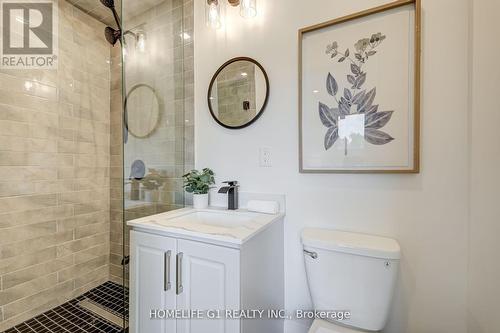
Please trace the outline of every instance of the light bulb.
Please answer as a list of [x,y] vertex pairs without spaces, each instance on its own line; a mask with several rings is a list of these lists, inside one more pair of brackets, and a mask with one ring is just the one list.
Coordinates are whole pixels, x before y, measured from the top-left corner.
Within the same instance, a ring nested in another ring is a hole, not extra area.
[[220,8],[218,0],[207,0],[206,13],[206,17],[207,25],[212,28],[217,29],[221,27]]
[[136,48],[139,52],[144,53],[146,48],[146,38],[145,33],[141,32],[138,32],[136,35]]
[[257,14],[256,0],[242,0],[240,6],[240,15],[245,18],[252,18],[256,16]]

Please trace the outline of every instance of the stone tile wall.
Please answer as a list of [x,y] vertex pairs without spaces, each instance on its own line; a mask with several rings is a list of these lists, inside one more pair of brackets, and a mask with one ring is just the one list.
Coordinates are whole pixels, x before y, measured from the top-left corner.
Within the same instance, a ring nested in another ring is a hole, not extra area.
[[110,85],[110,49],[103,36],[104,25],[84,14],[64,1],[59,1],[59,70],[0,70],[0,201],[0,331],[64,302],[107,280],[109,276],[110,234]]

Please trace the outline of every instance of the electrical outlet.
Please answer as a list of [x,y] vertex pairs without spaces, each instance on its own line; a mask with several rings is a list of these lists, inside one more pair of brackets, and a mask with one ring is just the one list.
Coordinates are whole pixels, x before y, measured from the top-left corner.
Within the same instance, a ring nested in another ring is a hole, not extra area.
[[271,150],[271,148],[269,147],[261,147],[260,150],[260,167],[272,167]]

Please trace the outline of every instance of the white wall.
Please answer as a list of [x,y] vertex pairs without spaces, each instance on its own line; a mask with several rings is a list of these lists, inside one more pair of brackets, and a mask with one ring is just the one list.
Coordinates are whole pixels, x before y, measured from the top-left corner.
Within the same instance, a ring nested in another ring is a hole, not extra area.
[[472,65],[473,71],[471,131],[472,135],[471,186],[470,254],[469,261],[469,303],[468,324],[470,333],[489,333],[498,332],[500,327],[499,305],[500,291],[500,262],[498,258],[500,251],[500,243],[498,239],[500,232],[500,207],[498,203],[500,184],[500,178],[498,174],[500,167],[500,108],[498,102],[498,97],[500,90],[500,65],[498,64],[499,44],[491,41],[497,41],[500,30],[497,22],[500,11],[500,2],[496,0],[485,0],[481,1],[473,1],[473,43],[471,47],[473,51]]
[[[400,240],[403,253],[399,283],[393,314],[385,332],[394,333],[465,333],[466,298],[468,195],[468,7],[467,0],[423,0],[422,174],[418,175],[307,175],[298,173],[297,32],[299,28],[355,12],[383,3],[379,1],[362,0],[354,1],[332,0],[301,1],[297,0],[259,0],[259,17],[252,21],[244,21],[232,7],[227,10],[228,29],[215,32],[205,27],[203,1],[195,1],[195,60],[196,164],[198,168],[209,166],[217,172],[218,180],[239,179],[245,192],[285,193],[287,198],[286,239],[286,305],[289,310],[312,307],[304,271],[299,234],[303,227],[322,227],[344,229],[390,236]],[[249,56],[258,60],[267,69],[271,85],[271,94],[267,110],[257,122],[247,129],[232,131],[220,127],[211,119],[206,103],[207,88],[212,75],[223,62],[235,56]],[[273,168],[259,168],[259,149],[262,145],[272,147]],[[287,323],[287,333],[305,332],[300,323]]]

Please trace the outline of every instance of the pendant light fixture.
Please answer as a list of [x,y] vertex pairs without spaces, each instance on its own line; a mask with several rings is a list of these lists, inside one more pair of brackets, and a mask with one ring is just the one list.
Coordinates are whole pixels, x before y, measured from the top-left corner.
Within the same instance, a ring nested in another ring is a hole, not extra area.
[[211,28],[217,29],[221,27],[221,19],[220,4],[219,0],[207,0],[206,5],[206,19],[207,25]]
[[257,15],[256,0],[241,0],[240,9],[240,15],[245,18],[253,18]]
[[[206,0],[206,20],[207,26],[217,29],[221,27],[221,2],[226,0]],[[234,7],[240,6],[240,15],[244,18],[254,18],[257,14],[257,0],[227,0],[230,5]]]

